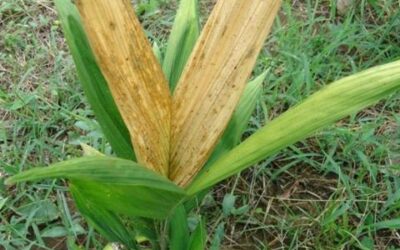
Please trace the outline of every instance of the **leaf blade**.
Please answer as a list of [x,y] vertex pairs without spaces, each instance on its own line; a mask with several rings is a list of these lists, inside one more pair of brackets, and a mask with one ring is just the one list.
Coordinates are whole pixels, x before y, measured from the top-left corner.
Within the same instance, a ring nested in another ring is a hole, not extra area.
[[64,34],[68,44],[76,66],[78,75],[85,93],[105,136],[110,143],[113,149],[118,156],[127,159],[132,160],[136,159],[130,139],[129,132],[120,114],[109,89],[106,81],[97,64],[81,23],[79,13],[75,6],[71,1],[59,0],[55,0],[55,4],[58,12],[60,21],[63,28]]
[[172,250],[184,250],[188,249],[189,239],[189,231],[187,219],[187,214],[184,206],[180,205],[175,209],[174,213],[171,217],[169,223],[170,240],[169,244],[169,248]]
[[107,80],[111,92],[130,133],[130,137],[139,163],[165,176],[168,175],[170,133],[170,117],[171,99],[168,85],[160,65],[153,52],[150,44],[144,32],[129,0],[78,0],[77,5],[90,43],[102,72]]
[[130,216],[138,216],[148,218],[166,218],[171,212],[186,196],[185,191],[180,188],[165,178],[145,168],[134,162],[118,158],[103,156],[96,156],[92,157],[84,157],[61,162],[45,168],[35,168],[18,174],[6,180],[6,184],[11,184],[29,181],[36,181],[49,178],[66,178],[76,185],[77,182],[84,183],[85,187],[80,189],[82,195],[89,197],[92,201],[108,210],[118,213]]
[[199,222],[194,232],[191,234],[189,244],[189,248],[187,249],[194,250],[201,250],[206,249],[206,245],[207,235],[206,225],[204,219],[200,218]]
[[173,98],[172,133],[170,163],[171,161],[170,179],[182,186],[186,185],[203,166],[211,154],[228,123],[243,91],[246,82],[256,61],[257,56],[270,29],[280,6],[281,0],[266,1],[262,0],[245,1],[239,0],[232,0],[228,1],[218,1],[206,25],[192,54],[179,82]]
[[168,42],[164,61],[163,62],[163,70],[169,82],[171,92],[173,92],[189,57],[196,42],[200,34],[200,23],[198,9],[198,0],[188,0],[184,1],[180,1],[180,3]]
[[237,107],[222,137],[220,142],[215,149],[207,165],[211,160],[211,162],[218,158],[219,156],[228,151],[240,143],[242,136],[246,129],[251,116],[261,96],[262,92],[262,84],[268,74],[268,70],[247,84]]
[[92,202],[89,197],[84,196],[80,191],[79,182],[75,183],[70,183],[70,191],[72,195],[76,205],[79,210],[81,214],[91,225],[111,242],[119,242],[124,244],[130,249],[138,249],[131,235],[119,217],[114,213],[110,211],[106,210]]
[[395,91],[400,89],[400,61],[396,61],[385,65],[375,67],[349,77],[344,78],[331,84],[308,98],[303,102],[286,112],[282,115],[268,124],[250,137],[241,144],[219,159],[205,172],[195,180],[187,190],[189,194],[193,194],[214,184],[252,165],[291,144],[306,137],[317,130],[361,109],[373,104],[385,96]]

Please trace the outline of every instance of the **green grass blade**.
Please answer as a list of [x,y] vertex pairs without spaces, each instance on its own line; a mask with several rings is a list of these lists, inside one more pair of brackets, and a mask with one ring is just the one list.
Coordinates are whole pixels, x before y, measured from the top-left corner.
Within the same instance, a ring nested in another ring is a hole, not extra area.
[[375,103],[384,97],[400,89],[400,61],[395,62],[373,68],[335,82],[316,93],[268,124],[250,137],[241,144],[220,158],[205,172],[197,178],[188,189],[188,194],[193,194],[210,186],[248,167],[290,145],[305,138],[311,134],[324,127],[331,124],[340,119]]
[[174,213],[169,222],[169,228],[170,236],[169,249],[172,250],[186,250],[188,249],[189,239],[189,231],[187,219],[187,214],[184,206],[180,205],[174,212]]
[[35,181],[50,178],[64,178],[68,179],[75,185],[85,186],[79,189],[82,195],[89,197],[93,203],[113,212],[127,215],[158,219],[163,219],[170,215],[171,211],[185,198],[185,191],[165,178],[131,161],[112,157],[100,156],[95,157],[86,157],[70,160],[55,164],[53,166],[42,168],[35,168],[18,174],[8,179],[5,183],[10,184],[28,181]]
[[166,76],[169,81],[171,92],[174,90],[195,44],[200,34],[200,28],[198,4],[198,0],[181,0],[180,4],[169,39],[163,64],[163,70]]
[[370,230],[374,230],[391,229],[400,229],[400,219],[398,218],[394,219],[388,220],[378,222],[367,226],[365,227],[368,228]]
[[70,191],[72,195],[76,205],[82,215],[96,230],[104,236],[111,242],[118,242],[123,244],[129,248],[127,249],[138,249],[134,240],[131,234],[127,229],[119,217],[114,213],[110,211],[106,210],[92,202],[89,198],[83,195],[80,191],[80,187],[83,187],[78,182],[70,184]]
[[131,142],[129,133],[123,121],[109,89],[107,83],[96,62],[82,25],[79,14],[74,4],[69,0],[55,0],[56,7],[58,11],[60,21],[62,25],[64,33],[66,39],[73,57],[82,86],[86,96],[92,108],[105,136],[110,143],[113,149],[118,156],[126,159],[135,160],[135,156]]

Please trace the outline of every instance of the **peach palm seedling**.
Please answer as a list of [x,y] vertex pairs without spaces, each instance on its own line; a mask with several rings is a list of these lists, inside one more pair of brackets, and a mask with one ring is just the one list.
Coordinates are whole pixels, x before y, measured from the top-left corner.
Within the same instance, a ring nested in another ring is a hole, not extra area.
[[[205,249],[205,224],[200,220],[195,230],[191,232],[187,226],[187,214],[190,210],[192,200],[201,197],[201,192],[322,128],[377,101],[400,88],[400,61],[373,68],[335,82],[318,92],[272,121],[240,144],[240,138],[255,107],[266,72],[247,83],[259,53],[268,34],[281,4],[281,0],[240,0],[218,1],[204,28],[200,31],[197,0],[182,0],[178,11],[165,54],[156,56],[128,0],[79,0],[74,4],[67,0],[55,0],[61,22],[85,92],[105,135],[112,147],[116,156],[107,156],[88,150],[85,157],[65,161],[46,168],[37,168],[20,173],[6,180],[8,184],[52,178],[65,178],[69,180],[69,187],[78,208],[87,221],[110,241],[122,243],[129,249],[139,249],[141,240],[146,239],[154,249]],[[168,233],[155,227],[161,221],[165,221],[169,228]]]

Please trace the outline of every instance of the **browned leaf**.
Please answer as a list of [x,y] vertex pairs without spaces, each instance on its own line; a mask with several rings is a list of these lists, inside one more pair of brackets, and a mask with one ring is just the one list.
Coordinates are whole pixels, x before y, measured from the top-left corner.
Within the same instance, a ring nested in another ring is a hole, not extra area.
[[84,26],[101,69],[107,81],[113,96],[130,133],[132,142],[139,162],[148,167],[164,175],[168,175],[170,131],[170,114],[171,100],[167,82],[153,53],[150,45],[135,14],[132,6],[129,0],[78,0],[77,5],[83,20]]
[[220,0],[216,5],[205,27],[190,59],[183,73],[173,98],[173,108],[170,178],[180,185],[186,185],[205,163],[218,141],[230,118],[236,106],[256,61],[257,56],[270,29],[280,6],[282,0]]

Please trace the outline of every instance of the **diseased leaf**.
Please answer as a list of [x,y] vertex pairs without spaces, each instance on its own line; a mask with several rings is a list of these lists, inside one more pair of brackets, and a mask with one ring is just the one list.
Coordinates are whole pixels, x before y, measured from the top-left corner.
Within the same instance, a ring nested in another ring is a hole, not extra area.
[[272,25],[282,0],[254,0],[250,1],[236,0],[228,1],[218,1],[206,25],[178,83],[173,99],[172,135],[170,161],[170,179],[181,186],[185,186],[202,168],[215,148],[235,109],[256,61],[257,56]]
[[161,67],[154,54],[151,46],[145,34],[129,0],[76,0],[77,6],[90,43],[102,72],[107,82],[121,115],[130,133],[130,137],[139,163],[146,167],[166,176],[168,175],[170,135],[170,117],[171,99],[167,81]]
[[[206,171],[210,167],[212,163],[224,154],[239,144],[243,134],[247,128],[249,120],[262,93],[262,84],[269,71],[268,70],[251,81],[247,84],[243,94],[229,124],[222,137],[219,143],[212,154],[206,165],[201,170],[199,174]],[[208,190],[203,190],[190,200],[185,203],[186,208],[189,208],[188,212],[197,205],[197,202],[202,200],[208,194]]]
[[267,71],[262,74],[251,81],[247,84],[242,96],[236,109],[219,143],[215,149],[207,164],[212,162],[224,153],[230,150],[239,144],[243,134],[247,127],[251,116],[254,111],[255,107],[261,96],[262,92],[262,84],[269,71]]
[[232,175],[233,175],[267,157],[296,142],[305,138],[316,131],[335,122],[340,119],[375,103],[384,97],[400,89],[400,61],[372,68],[349,77],[344,78],[329,85],[320,91],[309,97],[305,101],[286,112],[276,119],[268,123],[265,127],[260,130],[212,164],[209,169],[198,176],[188,189],[188,194],[194,194]]
[[96,62],[85,33],[82,26],[79,14],[74,4],[69,0],[55,0],[55,3],[63,29],[64,33],[76,66],[79,78],[86,96],[93,110],[105,136],[110,143],[113,149],[118,156],[126,159],[135,160],[135,156],[131,142],[129,132],[124,123],[119,112],[109,89],[107,83]]

